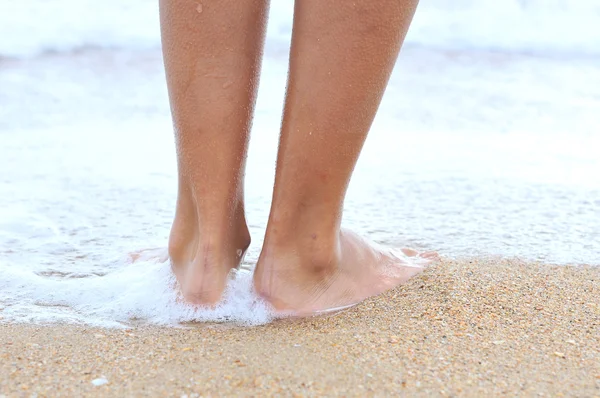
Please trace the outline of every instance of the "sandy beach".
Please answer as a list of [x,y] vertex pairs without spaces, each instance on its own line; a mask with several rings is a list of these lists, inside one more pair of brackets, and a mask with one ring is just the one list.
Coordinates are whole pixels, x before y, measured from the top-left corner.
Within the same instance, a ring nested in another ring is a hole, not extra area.
[[0,325],[0,396],[142,396],[181,396],[254,395],[309,396],[313,395],[382,396],[393,394],[428,396],[487,396],[491,395],[552,396],[600,396],[600,268],[542,265],[517,261],[472,259],[460,261],[443,261],[405,285],[335,316],[298,320],[285,320],[258,327],[242,327],[231,325],[192,325],[182,328],[141,327],[124,330],[66,326]]
[[[257,396],[551,396],[600,397],[600,156],[600,40],[600,0],[424,1],[420,4],[353,175],[344,204],[343,226],[387,247],[437,251],[444,259],[407,284],[333,316],[271,322],[268,308],[255,302],[250,272],[238,273],[217,310],[192,309],[178,301],[170,265],[150,258],[133,262],[130,254],[165,245],[172,226],[178,190],[176,149],[160,39],[158,2],[151,0],[33,0],[9,3],[0,18],[0,74],[0,397]],[[245,210],[252,241],[242,267],[249,272],[259,259],[273,197],[274,172],[286,89],[294,0],[271,2],[258,99],[255,107],[244,185]],[[232,319],[254,325],[176,322]]]

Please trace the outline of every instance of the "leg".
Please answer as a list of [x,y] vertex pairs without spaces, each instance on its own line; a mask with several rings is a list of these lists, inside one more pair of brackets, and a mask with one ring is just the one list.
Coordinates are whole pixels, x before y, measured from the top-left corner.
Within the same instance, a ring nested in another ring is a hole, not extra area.
[[396,286],[421,271],[431,259],[411,251],[397,253],[376,247],[350,232],[340,229],[343,201],[351,174],[378,107],[401,45],[416,7],[417,0],[343,1],[296,0],[288,89],[284,113],[272,207],[264,243],[255,274],[254,281],[257,291],[279,310],[291,310],[304,313],[352,304]]
[[244,215],[243,178],[248,138],[256,95],[265,30],[268,0],[160,0],[160,7],[163,49],[171,107],[175,130],[178,162],[179,184],[176,212],[169,241],[169,254],[175,274],[188,301],[199,304],[213,304],[220,299],[230,269],[238,266],[250,242],[250,238]]

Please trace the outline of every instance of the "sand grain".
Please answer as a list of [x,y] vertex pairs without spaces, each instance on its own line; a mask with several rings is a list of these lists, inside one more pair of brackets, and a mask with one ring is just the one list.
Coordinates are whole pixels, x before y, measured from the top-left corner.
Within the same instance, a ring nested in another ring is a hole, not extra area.
[[[260,327],[245,328],[228,325],[213,325],[183,329],[150,327],[121,330],[108,330],[71,326],[0,325],[0,393],[9,396],[71,396],[75,395],[118,396],[146,395],[157,396],[273,395],[294,396],[318,395],[381,396],[392,394],[451,396],[515,395],[600,396],[600,267],[556,267],[508,260],[443,261],[408,284],[336,316],[296,321],[282,321]],[[106,384],[95,386],[92,381],[105,378]]]

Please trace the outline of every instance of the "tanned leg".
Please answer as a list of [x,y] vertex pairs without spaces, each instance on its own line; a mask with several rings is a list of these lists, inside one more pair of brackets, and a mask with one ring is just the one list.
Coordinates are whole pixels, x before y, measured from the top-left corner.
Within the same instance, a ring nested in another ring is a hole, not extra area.
[[160,0],[160,11],[163,49],[169,94],[176,138],[179,184],[176,212],[169,240],[169,254],[173,269],[186,300],[193,303],[212,305],[220,299],[230,269],[238,266],[250,242],[250,237],[244,214],[243,179],[248,140],[259,77],[269,0]]
[[433,254],[420,254],[410,250],[393,251],[377,247],[351,232],[341,229],[343,202],[352,172],[378,107],[417,4],[417,0],[366,0],[344,1],[296,0],[289,79],[281,135],[273,200],[264,244],[254,276],[255,289],[277,309],[304,314],[353,304],[401,284],[421,271],[431,260]]

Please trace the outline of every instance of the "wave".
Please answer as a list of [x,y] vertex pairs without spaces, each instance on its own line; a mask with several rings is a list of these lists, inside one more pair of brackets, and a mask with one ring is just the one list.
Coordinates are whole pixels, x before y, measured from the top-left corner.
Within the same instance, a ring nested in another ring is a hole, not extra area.
[[[407,44],[439,49],[460,50],[470,49],[551,54],[600,55],[600,2],[595,0],[449,0],[422,0],[406,40]],[[87,0],[30,0],[26,2],[11,2],[4,4],[0,19],[0,55],[12,57],[27,57],[49,52],[71,51],[85,47],[129,49],[152,49],[160,46],[157,0],[106,0],[102,2]],[[278,0],[272,2],[269,28],[267,37],[270,42],[289,41],[293,8],[293,0]]]

